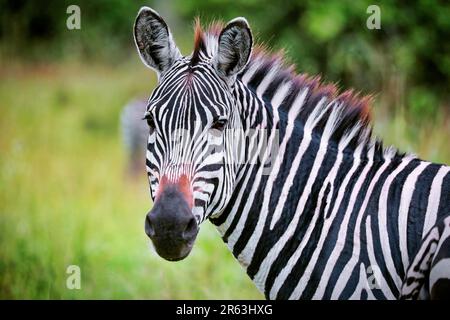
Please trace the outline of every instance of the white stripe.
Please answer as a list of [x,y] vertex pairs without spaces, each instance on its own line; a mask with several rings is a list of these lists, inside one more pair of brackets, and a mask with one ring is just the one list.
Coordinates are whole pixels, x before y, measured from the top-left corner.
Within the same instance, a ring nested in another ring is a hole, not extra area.
[[244,74],[242,74],[241,80],[243,84],[245,84],[246,87],[248,83],[256,72],[258,70],[259,70],[262,64],[262,61],[258,60],[254,61],[252,61],[252,64]]
[[[443,221],[441,220],[444,225],[444,228],[441,234],[440,233],[439,241],[437,245],[436,252],[439,252],[441,249],[442,244],[448,239],[450,238],[450,216],[447,216]],[[435,256],[433,259],[433,263],[435,258]]]
[[[258,85],[256,89],[256,94],[259,99],[263,104],[263,97],[264,93],[267,89],[276,75],[279,70],[277,67],[272,67],[262,80]],[[254,108],[254,111],[251,117],[251,123],[255,123],[257,121],[256,119],[258,112],[259,108]],[[282,85],[286,87],[286,84]],[[264,115],[267,112],[263,112]],[[272,105],[273,107],[273,102]]]
[[387,177],[380,194],[378,210],[379,210],[378,217],[378,226],[380,238],[380,243],[382,248],[382,252],[386,265],[387,269],[389,273],[392,277],[397,286],[400,287],[402,281],[395,267],[392,256],[392,253],[390,249],[389,236],[387,222],[388,202],[388,198],[390,187],[393,181],[402,170],[414,159],[410,157],[405,157],[396,169]]
[[[264,93],[267,89],[278,72],[279,70],[280,69],[276,67],[272,67],[264,77],[257,87],[256,90],[257,95],[262,101],[262,97]],[[274,97],[272,100],[276,99],[275,98],[275,94]]]
[[[295,213],[287,228],[275,245],[271,249],[266,257],[261,264],[254,278],[254,282],[259,288],[263,288],[271,265],[285,245],[286,243],[293,235],[297,226],[299,219],[303,212],[304,207],[309,196],[311,188],[314,183],[322,162],[325,155],[325,148],[328,140],[325,136],[321,142],[317,155],[302,194],[296,208]],[[288,193],[293,183],[293,179],[298,168],[302,157],[307,148],[298,152],[292,166],[295,170],[291,169],[287,181],[284,186],[279,200],[276,208],[283,208]],[[308,146],[312,135],[313,126],[307,126],[310,121],[315,125],[332,104],[328,104],[319,114],[311,114],[304,129],[304,136],[300,148],[302,149],[303,142],[308,138]],[[275,210],[274,216],[277,211]]]
[[349,298],[349,300],[361,300],[362,292],[362,290],[366,290],[368,297],[367,295],[367,300],[375,300],[375,298],[369,286],[368,280],[366,275],[367,271],[364,264],[360,263],[359,277],[359,281],[358,282],[354,292],[353,293]]
[[411,172],[403,185],[398,215],[399,240],[399,244],[404,268],[405,272],[410,263],[408,255],[407,237],[407,229],[409,208],[410,204],[415,188],[416,183],[419,176],[430,163],[428,162],[421,162],[419,166],[418,166]]
[[324,112],[317,116],[317,110],[321,109],[325,111],[329,106],[329,105],[325,108],[320,107],[325,101],[323,98],[315,108],[313,112],[309,117],[305,125],[304,130],[303,138],[298,151],[289,171],[289,173],[285,183],[284,184],[274,212],[272,218],[270,228],[271,226],[271,230],[280,217],[290,190],[293,184],[294,179],[303,157],[308,148],[310,143],[312,139],[312,131],[315,125],[320,119]]
[[[368,160],[358,179],[353,187],[349,201],[343,220],[340,224],[337,240],[334,249],[328,258],[324,271],[322,274],[320,282],[317,289],[321,288],[321,292],[317,291],[317,295],[322,295],[325,291],[327,285],[336,262],[345,245],[348,223],[350,219],[352,211],[354,210],[357,197],[360,193],[361,187],[365,180],[366,176],[370,170],[373,162],[374,148],[369,149]],[[304,288],[300,287],[300,281],[291,296],[293,300],[296,297],[300,297],[303,292]],[[336,205],[334,211],[339,209]],[[311,266],[311,268],[315,266]]]
[[[255,179],[252,183],[253,183],[252,191],[250,193],[243,211],[242,212],[236,227],[231,234],[228,239],[228,245],[231,251],[233,252],[234,246],[242,233],[251,207],[262,177],[264,169],[264,164],[268,158],[271,154],[272,148],[274,141],[278,137],[276,128],[279,120],[278,110],[277,110],[280,105],[289,91],[290,83],[285,83],[279,88],[277,92],[272,99],[271,103],[273,108],[274,119],[273,121],[271,134],[266,149],[264,153],[262,164],[258,169]],[[239,262],[245,267],[247,267],[249,262],[246,256],[241,256],[243,257],[238,257]],[[279,143],[276,140],[275,143]]]
[[[245,170],[241,170],[238,175],[236,179],[236,183],[242,179],[244,179],[243,186],[239,191],[238,189],[238,195],[234,204],[231,210],[227,216],[225,222],[218,226],[217,228],[222,237],[223,237],[231,225],[234,219],[240,204],[244,195],[247,195],[246,188],[245,186],[249,185],[249,182],[251,174],[251,168],[249,168],[247,175]],[[247,131],[243,135],[242,140],[244,143],[246,138],[250,139],[249,140],[249,147],[248,149],[253,158],[249,159],[250,163],[256,163],[257,156],[259,158],[260,151],[264,144],[264,141],[261,139],[257,139],[258,131],[263,125],[264,127],[266,123],[264,121],[256,126],[255,130]],[[258,102],[255,97],[251,96],[252,97],[248,103],[247,108],[250,108],[250,105],[254,105]],[[245,87],[242,83],[241,88],[245,93]],[[241,101],[247,103],[245,99],[241,99]],[[247,128],[250,128],[249,123],[247,123]],[[249,156],[245,154],[241,157],[246,157]],[[245,152],[241,152],[242,154]]]
[[[343,151],[347,146],[351,139],[343,139],[339,144],[335,163],[326,178],[321,189],[320,189],[316,208],[313,217],[301,242],[295,252],[290,258],[286,265],[277,276],[270,291],[270,298],[275,299],[282,285],[284,284],[285,280],[291,272],[297,261],[301,255],[305,247],[308,243],[317,220],[320,215],[325,215],[328,209],[328,205],[324,208],[324,212],[320,212],[324,194],[328,184],[331,182],[331,187],[327,195],[327,203],[333,192],[333,182],[334,182],[343,158]],[[339,114],[341,106],[336,106],[332,111],[324,132],[326,132],[327,139],[331,136]]]
[[[374,253],[373,241],[371,221],[371,216],[368,216],[366,220],[366,231],[367,251],[368,255],[371,266],[377,266],[377,262]],[[383,274],[379,274],[377,278],[376,279],[377,283],[380,287],[379,289],[381,290],[386,298],[392,300],[396,298],[390,289]],[[376,290],[379,288],[373,288]]]
[[[324,193],[326,189],[329,182],[333,183],[334,180],[340,165],[342,161],[342,154],[340,151],[337,156],[336,161],[328,176],[327,176],[319,193],[319,196],[317,202],[317,206],[312,219],[304,236],[301,242],[298,247],[294,253],[290,258],[286,265],[277,276],[272,287],[270,291],[270,299],[276,299],[276,298],[281,287],[285,282],[286,279],[291,272],[296,263],[303,252],[303,250],[309,241],[312,232],[316,226],[316,222],[318,218],[321,214],[320,209]],[[318,250],[319,248],[315,249]]]
[[[243,183],[243,187],[239,190],[239,194],[231,211],[226,218],[225,222],[217,227],[222,237],[227,231],[230,227],[234,219],[240,204],[243,200],[242,199],[244,195],[247,196],[246,188],[245,186],[249,185],[249,182],[251,174],[251,167],[248,172],[245,176],[245,180]],[[257,147],[256,145],[257,150],[255,151],[252,159],[250,159],[251,163],[255,163],[256,159],[259,155],[260,151],[264,144],[263,139],[257,139],[253,136],[249,136],[250,142],[249,150],[255,149],[255,142],[257,142]],[[238,177],[235,181],[240,181],[245,174],[245,170],[242,170]],[[257,130],[255,130],[255,134],[253,135],[257,135]]]
[[367,190],[364,200],[360,209],[357,215],[355,227],[353,237],[353,249],[351,257],[343,268],[334,288],[332,294],[331,299],[338,299],[340,295],[344,289],[352,273],[352,272],[359,260],[360,252],[360,229],[361,223],[367,208],[369,201],[372,197],[372,192],[380,177],[386,169],[391,163],[391,159],[386,159],[382,165],[377,171],[375,175],[372,179],[370,184]]
[[[341,205],[341,202],[343,198],[348,184],[352,176],[359,166],[360,164],[360,154],[362,150],[362,145],[359,145],[355,151],[355,159],[353,164],[347,175],[345,177],[339,189],[338,194],[335,201],[335,205],[328,219],[325,220],[321,235],[317,245],[310,260],[304,272],[297,285],[297,289],[298,287],[300,291],[299,295],[300,297],[304,289],[309,280],[312,271],[316,263],[322,248],[325,240],[328,235],[328,232],[334,221],[337,212]],[[328,212],[329,203],[327,203],[327,207],[324,214],[326,217]],[[325,287],[321,288],[319,283],[317,290],[321,291],[325,289]],[[324,282],[323,276],[320,283]]]
[[450,167],[442,166],[434,177],[430,191],[426,213],[425,218],[422,235],[422,240],[425,236],[434,225],[436,223],[438,210],[440,201],[441,191],[443,180],[450,170]]
[[[426,276],[424,272],[430,268],[427,265],[431,260],[436,251],[437,247],[437,243],[433,243],[438,241],[440,236],[439,232],[438,227],[433,227],[427,235],[427,236],[422,242],[420,247],[411,264],[409,267],[405,277],[407,279],[409,278],[422,279]],[[421,285],[415,281],[409,283],[405,281],[402,286],[401,291],[401,296],[405,296],[409,295]]]
[[430,291],[433,287],[435,283],[441,279],[445,279],[450,280],[450,258],[446,258],[441,260],[436,264],[432,267],[430,274],[429,281]]
[[288,115],[288,122],[285,135],[279,149],[279,151],[274,163],[273,168],[268,178],[264,192],[267,197],[264,197],[264,199],[261,212],[259,213],[258,220],[256,227],[245,247],[241,253],[239,259],[247,264],[251,262],[257,244],[261,236],[267,217],[270,198],[274,182],[278,175],[285,155],[286,147],[294,129],[295,120],[299,113],[303,105],[307,93],[307,89],[299,93],[292,105]]

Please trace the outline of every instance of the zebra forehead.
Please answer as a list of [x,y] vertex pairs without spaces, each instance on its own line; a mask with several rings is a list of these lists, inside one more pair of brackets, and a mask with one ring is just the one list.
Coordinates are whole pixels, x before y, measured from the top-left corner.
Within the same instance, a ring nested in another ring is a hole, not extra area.
[[227,89],[223,82],[215,75],[213,70],[204,64],[200,66],[193,67],[189,66],[190,62],[187,60],[180,63],[176,70],[161,81],[151,95],[150,100],[154,102],[162,99],[166,99],[169,97],[182,97],[186,95],[192,95],[205,94],[210,95],[219,91],[227,90]]
[[210,117],[215,118],[226,115],[230,108],[230,104],[228,100],[228,96],[209,86],[200,86],[196,83],[182,86],[175,90],[166,90],[162,93],[152,98],[147,107],[146,114],[153,114],[158,119],[168,118],[174,123],[179,123],[179,119],[186,120],[200,119],[205,120]]

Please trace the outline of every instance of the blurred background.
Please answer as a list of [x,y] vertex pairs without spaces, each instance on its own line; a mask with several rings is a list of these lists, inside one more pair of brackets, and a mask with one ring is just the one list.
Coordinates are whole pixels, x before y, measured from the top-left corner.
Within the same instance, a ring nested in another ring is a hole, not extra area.
[[[130,155],[124,146],[120,120],[124,106],[137,97],[147,97],[156,83],[156,75],[142,65],[135,50],[132,35],[132,24],[141,5],[152,6],[166,19],[183,54],[191,53],[193,41],[192,21],[197,15],[204,24],[216,20],[229,20],[237,16],[246,16],[258,41],[275,50],[284,49],[289,61],[296,64],[298,73],[321,74],[325,82],[335,82],[342,88],[354,88],[363,93],[376,95],[373,109],[375,133],[386,142],[435,162],[450,163],[450,109],[449,96],[450,62],[450,6],[448,2],[435,0],[401,1],[300,0],[290,1],[258,0],[178,0],[168,1],[88,0],[52,1],[0,0],[0,298],[26,299],[101,299],[112,298],[135,299],[209,299],[263,299],[208,221],[203,226],[192,254],[185,260],[175,263],[166,262],[149,250],[149,242],[144,232],[144,216],[151,206],[145,169],[130,170]],[[81,271],[81,290],[71,290],[66,287],[68,265],[78,265]],[[366,27],[367,9],[373,3],[380,7],[381,29],[370,30]],[[66,23],[71,14],[66,13],[68,5],[78,5],[81,11],[81,29],[68,30]]]

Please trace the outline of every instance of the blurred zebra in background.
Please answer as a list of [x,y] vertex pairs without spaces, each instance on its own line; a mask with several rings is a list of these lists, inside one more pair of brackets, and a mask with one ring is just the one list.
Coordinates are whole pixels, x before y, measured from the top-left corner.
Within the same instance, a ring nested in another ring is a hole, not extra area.
[[120,125],[122,142],[127,154],[127,173],[134,177],[145,172],[145,154],[149,129],[147,122],[142,120],[146,110],[147,103],[145,99],[135,99],[126,104],[120,115]]

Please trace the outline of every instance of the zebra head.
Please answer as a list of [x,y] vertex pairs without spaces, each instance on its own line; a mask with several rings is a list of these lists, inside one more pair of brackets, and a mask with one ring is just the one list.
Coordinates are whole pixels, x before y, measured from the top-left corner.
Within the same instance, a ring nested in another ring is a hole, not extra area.
[[145,229],[159,255],[167,260],[174,261],[183,259],[190,253],[201,222],[222,212],[231,196],[236,178],[237,165],[234,158],[240,145],[233,129],[242,127],[242,119],[237,109],[237,100],[233,90],[237,75],[246,65],[250,56],[252,45],[252,35],[247,21],[243,18],[236,18],[219,30],[215,46],[206,48],[202,38],[205,36],[197,26],[194,52],[188,56],[183,56],[177,47],[167,25],[158,13],[144,6],[139,12],[134,25],[134,36],[139,55],[145,65],[155,71],[158,76],[158,83],[149,100],[145,116],[150,128],[147,153],[147,168],[150,185],[150,190],[154,205],[151,211],[146,215]]

